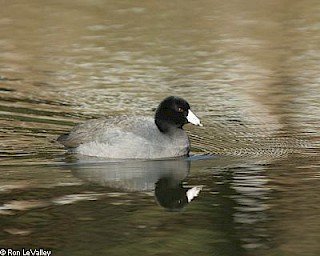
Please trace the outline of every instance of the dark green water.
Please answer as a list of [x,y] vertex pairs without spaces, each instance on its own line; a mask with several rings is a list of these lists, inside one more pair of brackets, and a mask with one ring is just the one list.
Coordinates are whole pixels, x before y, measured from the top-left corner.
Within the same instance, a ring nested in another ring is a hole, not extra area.
[[[320,254],[320,163],[319,159],[320,75],[320,4],[316,1],[178,1],[164,2],[146,1],[13,1],[3,1],[0,13],[0,249],[41,248],[52,251],[52,255],[181,255],[316,256]],[[91,118],[132,114],[150,116],[160,100],[169,95],[178,95],[186,98],[202,121],[203,127],[185,127],[191,138],[193,158],[165,161],[113,161],[103,162],[90,159],[73,160],[56,141],[57,136],[68,131],[76,124]],[[192,188],[200,190],[198,196],[188,203],[185,193]],[[203,155],[214,155],[210,159]]]

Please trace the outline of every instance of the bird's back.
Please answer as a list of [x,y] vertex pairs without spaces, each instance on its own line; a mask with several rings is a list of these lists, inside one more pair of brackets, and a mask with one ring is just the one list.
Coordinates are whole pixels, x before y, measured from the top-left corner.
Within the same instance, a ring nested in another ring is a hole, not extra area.
[[105,118],[90,120],[82,124],[76,126],[69,134],[60,136],[57,140],[68,148],[74,148],[76,152],[86,155],[113,158],[140,158],[145,159],[174,157],[187,155],[189,151],[189,141],[187,135],[181,128],[171,134],[165,134],[159,131],[152,118],[139,117],[129,117],[123,116],[111,119]]

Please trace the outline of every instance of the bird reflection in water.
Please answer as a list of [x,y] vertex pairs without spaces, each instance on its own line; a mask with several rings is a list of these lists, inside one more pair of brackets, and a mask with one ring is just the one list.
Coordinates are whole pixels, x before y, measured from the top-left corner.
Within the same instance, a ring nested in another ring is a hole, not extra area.
[[169,177],[161,177],[156,183],[155,191],[155,195],[159,204],[163,207],[167,209],[174,210],[179,210],[185,207],[189,203],[196,197],[197,197],[201,190],[203,186],[196,186],[189,188],[183,187],[182,181],[177,182]]
[[155,195],[156,199],[160,206],[172,211],[177,211],[182,209],[196,197],[198,196],[202,188],[201,185],[192,187],[183,185],[183,182],[189,174],[190,168],[190,161],[183,159],[157,160],[156,161],[146,160],[115,160],[101,161],[101,159],[80,156],[82,157],[78,159],[76,164],[72,164],[72,173],[77,177],[87,182],[114,189],[118,191],[133,192],[148,192],[153,191]]

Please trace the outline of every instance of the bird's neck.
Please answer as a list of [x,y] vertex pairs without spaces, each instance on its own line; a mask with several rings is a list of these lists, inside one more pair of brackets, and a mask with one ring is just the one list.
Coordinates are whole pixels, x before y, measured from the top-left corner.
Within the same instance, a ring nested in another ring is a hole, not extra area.
[[175,127],[174,125],[162,120],[156,119],[155,118],[155,123],[160,131],[161,132],[167,134],[173,133],[177,128],[180,129],[178,128],[182,129],[182,125],[181,127]]

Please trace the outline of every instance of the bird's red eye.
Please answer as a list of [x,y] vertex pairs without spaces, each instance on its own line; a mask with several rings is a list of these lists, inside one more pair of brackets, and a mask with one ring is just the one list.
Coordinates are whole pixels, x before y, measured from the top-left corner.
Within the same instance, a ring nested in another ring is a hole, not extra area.
[[178,108],[178,112],[183,112],[185,111],[181,108]]

